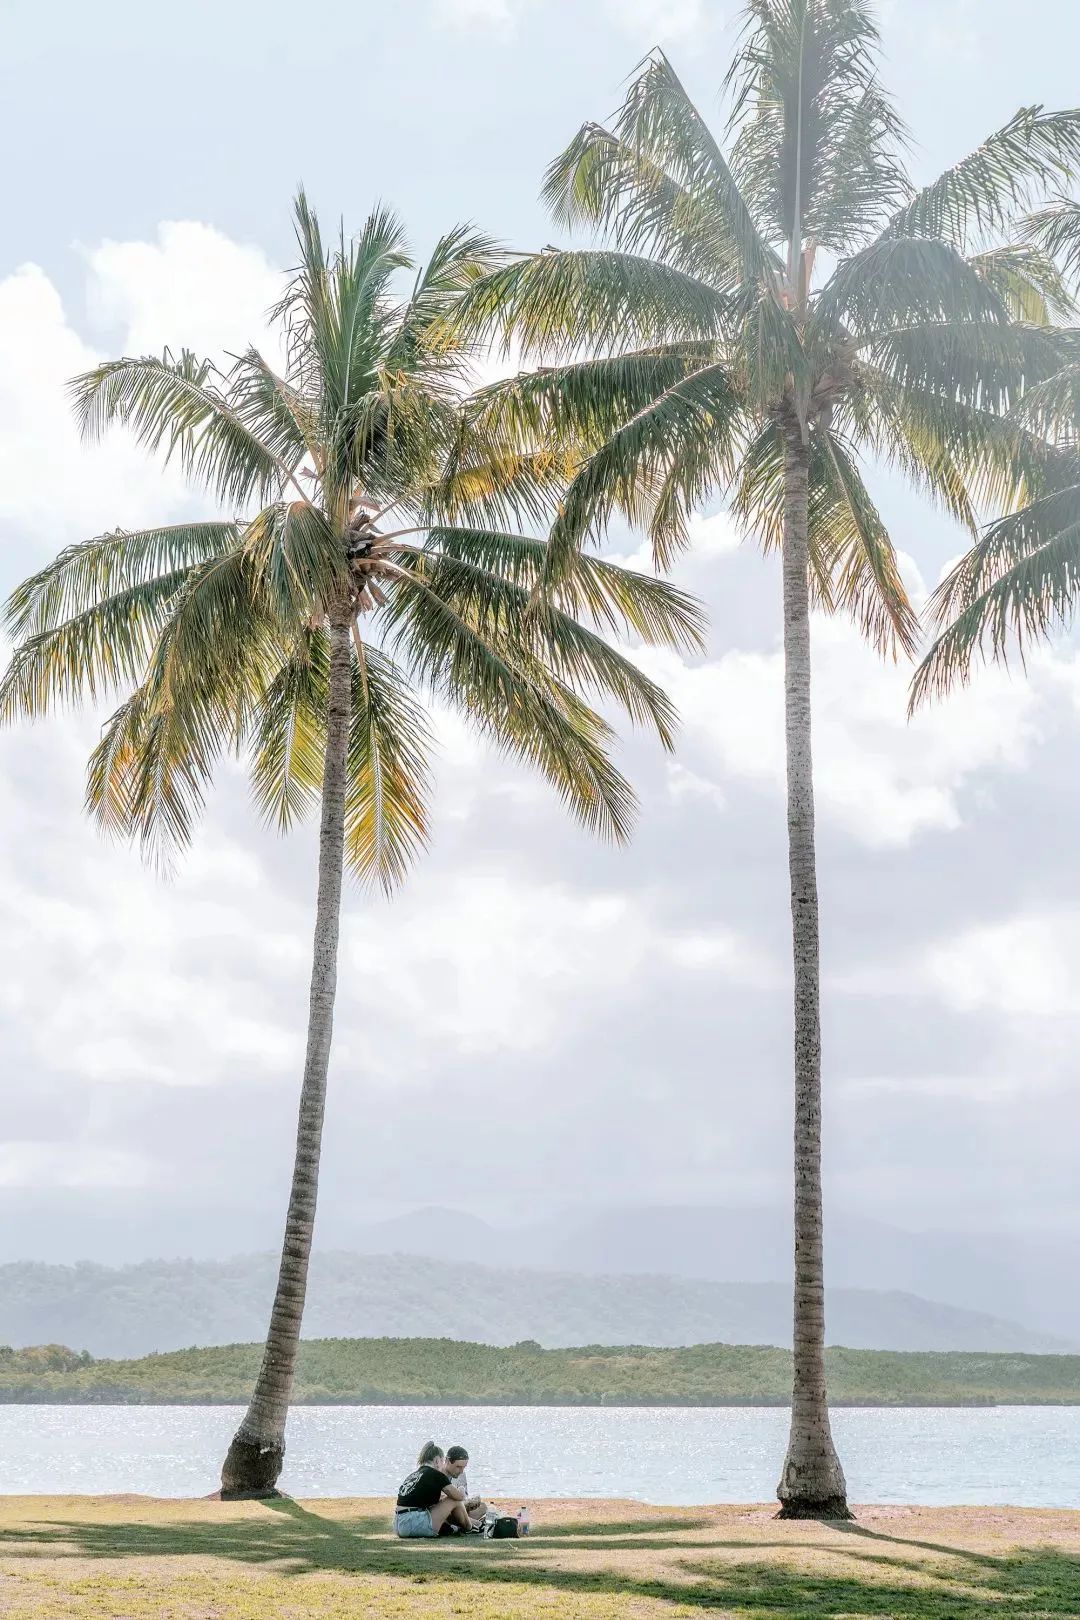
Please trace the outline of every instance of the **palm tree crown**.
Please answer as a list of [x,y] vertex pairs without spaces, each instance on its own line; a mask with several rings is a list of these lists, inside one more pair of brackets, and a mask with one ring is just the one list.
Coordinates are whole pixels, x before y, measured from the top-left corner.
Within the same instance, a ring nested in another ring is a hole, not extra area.
[[512,519],[535,506],[567,466],[557,454],[490,456],[470,448],[460,431],[459,398],[469,379],[470,348],[432,337],[470,281],[498,261],[491,242],[467,228],[444,237],[406,299],[392,297],[391,280],[409,263],[399,225],[385,210],[372,214],[358,240],[325,251],[316,219],[301,194],[296,209],[301,262],[279,307],[288,362],[283,376],[251,348],[225,373],[189,354],[106,362],[71,385],[77,414],[88,436],[120,422],[232,506],[254,506],[253,515],[105,535],[69,548],[13,592],[6,614],[17,647],[0,689],[4,719],[125,691],[90,761],[88,804],[104,828],[138,835],[165,859],[188,839],[216,761],[225,750],[245,754],[258,805],[283,830],[314,805],[320,792],[332,609],[342,606],[352,638],[346,854],[354,871],[388,886],[400,879],[426,834],[429,726],[420,686],[463,710],[495,743],[539,768],[587,825],[619,838],[628,830],[633,794],[607,757],[608,723],[578,695],[583,689],[614,700],[670,743],[674,716],[664,695],[588,623],[687,646],[700,643],[700,615],[691,600],[662,583],[596,560],[574,570],[548,612],[524,612],[547,551]]

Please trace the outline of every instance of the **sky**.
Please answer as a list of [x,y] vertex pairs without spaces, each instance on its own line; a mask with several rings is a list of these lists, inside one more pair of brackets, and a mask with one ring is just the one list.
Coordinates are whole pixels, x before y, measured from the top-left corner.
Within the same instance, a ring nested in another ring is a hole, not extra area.
[[[629,736],[620,756],[640,795],[639,829],[629,849],[601,847],[569,821],[551,794],[442,716],[433,849],[392,903],[350,890],[346,905],[318,1240],[347,1243],[350,1224],[424,1204],[461,1207],[507,1223],[573,1204],[784,1204],[790,1180],[790,1005],[777,569],[716,510],[702,514],[676,580],[709,604],[709,655],[640,654],[676,700],[683,723],[676,757]],[[420,253],[451,223],[468,217],[520,248],[557,238],[537,199],[543,169],[582,121],[613,110],[627,74],[658,41],[712,116],[738,24],[735,9],[695,0],[401,0],[393,7],[328,0],[306,18],[277,0],[44,6],[6,0],[0,114],[8,163],[0,235],[0,588],[4,592],[63,545],[111,528],[211,512],[210,502],[117,435],[93,450],[80,444],[65,403],[64,381],[104,356],[186,345],[216,355],[257,338],[291,257],[290,197],[301,180],[325,216],[356,230],[379,198],[399,210]],[[916,1228],[1080,1233],[1074,1150],[1080,1123],[1080,886],[1075,851],[1080,799],[1080,655],[1065,642],[906,722],[908,668],[881,664],[842,620],[813,624],[824,1002],[826,1179],[829,1207]],[[82,816],[83,766],[102,716],[86,714],[0,734],[0,1034],[7,1075],[0,1149],[0,1259],[219,1255],[276,1244],[291,1158],[307,996],[316,848],[311,825],[282,841],[260,827],[237,771],[225,768],[192,851],[169,883],[95,834]],[[1021,27],[1006,0],[896,3],[882,9],[886,77],[916,138],[912,168],[928,180],[1026,103],[1070,104],[1080,28],[1066,0],[1034,0]],[[887,478],[875,486],[917,597],[932,588],[963,538]],[[615,545],[644,565],[634,537]]]

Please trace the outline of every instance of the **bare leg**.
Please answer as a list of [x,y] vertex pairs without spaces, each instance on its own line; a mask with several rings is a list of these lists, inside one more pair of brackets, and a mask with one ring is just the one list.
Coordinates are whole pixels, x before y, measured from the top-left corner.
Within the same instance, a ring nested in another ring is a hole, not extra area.
[[432,1507],[431,1512],[432,1526],[438,1535],[444,1523],[453,1519],[454,1512],[461,1507],[459,1503],[444,1497]]

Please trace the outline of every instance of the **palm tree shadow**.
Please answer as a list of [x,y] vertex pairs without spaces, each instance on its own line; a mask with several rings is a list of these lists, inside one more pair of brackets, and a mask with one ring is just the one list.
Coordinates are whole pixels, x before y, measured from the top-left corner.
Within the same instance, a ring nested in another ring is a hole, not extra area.
[[[751,1620],[765,1620],[772,1615],[824,1620],[841,1613],[853,1620],[1032,1620],[1080,1615],[1080,1559],[1053,1547],[1023,1549],[1001,1558],[917,1541],[906,1544],[936,1554],[932,1561],[856,1555],[885,1579],[844,1568],[798,1568],[787,1560],[764,1562],[762,1542],[690,1540],[686,1532],[706,1528],[709,1520],[651,1520],[557,1527],[558,1533],[521,1542],[461,1538],[442,1542],[398,1541],[386,1516],[327,1517],[286,1498],[264,1504],[269,1512],[219,1520],[111,1523],[43,1521],[0,1531],[0,1552],[27,1557],[83,1557],[97,1560],[207,1558],[274,1569],[285,1576],[315,1573],[424,1578],[581,1594],[608,1594],[622,1600],[668,1601],[687,1610],[719,1610]],[[628,1553],[655,1549],[668,1555],[653,1572],[617,1562]],[[834,1545],[775,1541],[767,1550],[837,1552]],[[720,1548],[745,1554],[744,1558],[711,1559],[706,1555]],[[905,1544],[904,1539],[864,1532],[871,1539]],[[574,1567],[561,1567],[559,1559],[572,1551]],[[597,1554],[594,1564],[582,1564],[585,1550]]]

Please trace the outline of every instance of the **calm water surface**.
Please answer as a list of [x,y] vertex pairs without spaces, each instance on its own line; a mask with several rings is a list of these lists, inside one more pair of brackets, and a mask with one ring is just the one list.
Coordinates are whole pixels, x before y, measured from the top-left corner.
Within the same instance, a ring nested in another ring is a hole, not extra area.
[[[299,1408],[291,1414],[283,1488],[298,1496],[390,1496],[426,1438],[467,1445],[471,1453],[470,1483],[493,1497],[615,1496],[668,1504],[765,1501],[772,1498],[787,1434],[788,1414],[781,1409],[665,1409],[454,1407]],[[832,1419],[853,1502],[981,1504],[1080,1507],[1080,1407],[971,1409],[839,1410]],[[141,1493],[165,1496],[203,1496],[214,1489],[225,1447],[242,1414],[240,1407],[4,1406],[0,1408],[0,1493]]]

